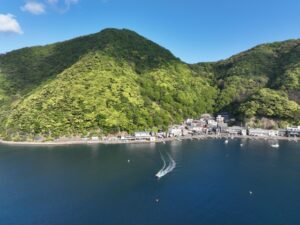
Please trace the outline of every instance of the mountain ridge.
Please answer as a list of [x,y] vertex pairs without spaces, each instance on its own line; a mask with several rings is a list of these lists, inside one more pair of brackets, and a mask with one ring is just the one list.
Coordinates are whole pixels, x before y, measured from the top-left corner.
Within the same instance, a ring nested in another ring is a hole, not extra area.
[[8,139],[33,139],[37,134],[51,138],[63,136],[99,134],[100,135],[122,131],[132,132],[136,130],[153,130],[166,129],[171,123],[179,123],[187,117],[196,117],[205,112],[213,113],[227,111],[240,120],[245,122],[254,117],[266,117],[277,120],[281,126],[300,122],[300,108],[299,104],[300,94],[300,39],[260,45],[222,61],[206,63],[188,64],[176,57],[168,50],[128,29],[113,29],[109,28],[97,33],[72,39],[68,41],[42,46],[20,49],[0,56],[0,132],[2,137]]

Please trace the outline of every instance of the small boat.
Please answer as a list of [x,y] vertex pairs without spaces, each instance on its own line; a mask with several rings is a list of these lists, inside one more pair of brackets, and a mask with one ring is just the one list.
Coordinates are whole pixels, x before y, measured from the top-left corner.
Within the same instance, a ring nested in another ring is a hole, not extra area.
[[226,139],[224,143],[227,144],[230,142],[227,140]]
[[131,162],[128,158],[127,162],[130,163]]
[[241,142],[240,147],[243,147],[243,144]]
[[276,144],[272,144],[271,147],[275,148],[279,148],[279,144],[277,142]]

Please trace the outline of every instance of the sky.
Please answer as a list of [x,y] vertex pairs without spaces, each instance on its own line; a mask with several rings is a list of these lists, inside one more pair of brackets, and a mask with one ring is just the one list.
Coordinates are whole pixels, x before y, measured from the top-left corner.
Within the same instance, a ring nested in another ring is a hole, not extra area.
[[224,59],[262,43],[300,38],[300,0],[0,0],[0,53],[4,53],[12,50],[31,46],[48,44],[73,38],[79,36],[98,32],[106,28],[125,28],[133,30],[164,47],[168,49],[176,56],[189,63],[213,61]]

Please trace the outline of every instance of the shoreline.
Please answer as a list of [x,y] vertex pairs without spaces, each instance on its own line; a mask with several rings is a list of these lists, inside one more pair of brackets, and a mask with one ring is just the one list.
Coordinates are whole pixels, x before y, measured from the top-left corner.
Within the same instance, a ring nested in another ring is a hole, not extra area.
[[155,141],[138,140],[132,141],[105,141],[101,140],[97,141],[83,141],[85,140],[79,141],[62,141],[40,142],[22,142],[6,141],[0,140],[0,144],[4,145],[25,146],[55,146],[76,145],[101,145],[99,144],[105,145],[128,144],[142,144],[161,143],[174,141],[191,140],[195,140],[218,139],[239,139],[262,140],[277,140],[296,141],[296,142],[300,141],[300,137],[292,137],[270,136],[256,136],[228,135],[199,135],[195,136],[187,136],[177,137],[158,139]]

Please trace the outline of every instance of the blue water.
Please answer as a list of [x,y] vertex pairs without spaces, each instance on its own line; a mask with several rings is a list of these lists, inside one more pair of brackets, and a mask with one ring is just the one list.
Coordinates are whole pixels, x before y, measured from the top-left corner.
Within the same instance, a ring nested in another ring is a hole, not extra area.
[[[28,147],[0,145],[0,225],[148,225],[286,225],[300,225],[300,143],[281,141],[279,149],[271,148],[267,141],[242,140],[230,140],[228,145],[224,145],[224,140],[210,140],[192,141],[180,141],[161,144],[99,145],[92,146]],[[159,180],[154,176],[163,166],[161,154],[169,153],[176,162],[176,168]],[[242,141],[244,146],[240,147]]]

